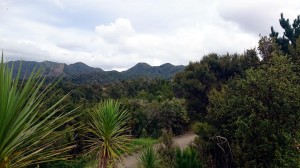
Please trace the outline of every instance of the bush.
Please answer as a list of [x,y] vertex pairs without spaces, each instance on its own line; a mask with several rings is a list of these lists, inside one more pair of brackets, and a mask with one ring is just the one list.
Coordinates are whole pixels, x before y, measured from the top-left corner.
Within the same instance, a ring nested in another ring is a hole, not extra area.
[[149,102],[150,101],[132,99],[125,102],[123,102],[129,110],[131,114],[131,118],[130,123],[132,130],[132,134],[136,137],[147,135],[145,133],[149,136],[154,137],[152,138],[157,138],[161,136],[161,129],[171,130],[175,135],[181,134],[189,128],[189,119],[186,112],[183,99],[177,99],[167,100],[160,102],[155,101]]
[[162,135],[160,139],[161,144],[159,148],[158,147],[158,152],[163,162],[163,164],[165,167],[172,168],[175,166],[175,158],[176,160],[175,152],[175,148],[176,150],[172,137],[173,139],[173,136],[171,132],[163,131]]
[[139,158],[139,168],[161,168],[161,165],[162,163],[159,157],[159,156],[153,148],[154,147],[147,147],[147,148],[143,150]]
[[84,157],[80,158],[75,159],[77,160],[63,161],[58,161],[50,162],[42,164],[39,165],[40,168],[84,168],[90,159],[86,158],[82,158]]
[[300,140],[298,133],[300,129],[300,91],[299,78],[293,70],[293,64],[286,57],[282,56],[273,55],[269,62],[257,69],[251,69],[246,71],[245,78],[236,79],[230,82],[220,91],[213,90],[209,96],[210,100],[207,119],[214,127],[218,129],[219,134],[227,138],[232,147],[235,157],[235,161],[238,167],[299,167],[300,163],[300,155],[296,148],[297,144]]
[[181,151],[178,147],[176,150],[176,163],[175,167],[178,168],[202,168],[203,166],[202,162],[199,160],[198,155],[195,149],[190,147],[189,147]]

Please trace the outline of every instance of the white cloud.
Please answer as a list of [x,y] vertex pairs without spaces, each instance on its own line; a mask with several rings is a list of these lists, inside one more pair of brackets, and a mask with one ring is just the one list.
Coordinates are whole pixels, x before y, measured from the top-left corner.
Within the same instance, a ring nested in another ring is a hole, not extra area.
[[113,69],[124,70],[139,62],[146,62],[152,65],[158,65],[166,62],[186,65],[190,61],[199,61],[202,56],[211,52],[224,53],[242,52],[246,49],[256,47],[259,34],[268,34],[270,26],[277,24],[281,9],[289,17],[294,19],[300,7],[290,2],[294,0],[269,3],[271,0],[254,1],[246,0],[242,1],[226,0],[189,0],[185,1],[175,0],[131,0],[127,1],[119,0],[104,1],[90,0],[86,2],[75,0],[38,1],[29,0],[25,3],[19,0],[12,1],[0,1],[0,21],[2,22],[0,32],[0,47],[8,59],[19,59],[41,61],[46,60],[69,63],[83,62],[91,66],[98,67],[108,70]]
[[135,31],[132,26],[130,20],[123,18],[118,18],[115,22],[110,24],[111,25],[102,25],[96,26],[95,31],[98,34],[104,39],[109,42],[111,43],[116,42],[118,42],[118,40],[122,40],[122,39],[132,35],[136,32]]
[[245,0],[241,1],[231,0],[221,0],[218,4],[218,10],[222,18],[226,20],[237,24],[241,29],[251,33],[256,34],[268,35],[270,32],[270,27],[273,26],[278,30],[280,30],[279,20],[280,16],[280,13],[284,13],[285,17],[293,19],[297,17],[300,13],[298,0],[276,0],[278,1],[270,0],[262,0],[258,1],[252,0]]

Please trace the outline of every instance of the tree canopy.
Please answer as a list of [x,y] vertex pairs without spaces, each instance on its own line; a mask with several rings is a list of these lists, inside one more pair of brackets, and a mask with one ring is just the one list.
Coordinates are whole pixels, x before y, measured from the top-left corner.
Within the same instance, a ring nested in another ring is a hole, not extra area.
[[227,138],[232,145],[235,156],[235,161],[238,167],[252,167],[256,166],[263,167],[295,167],[299,166],[299,151],[296,150],[296,143],[299,142],[300,116],[300,90],[299,79],[293,70],[291,62],[285,57],[275,55],[269,64],[264,65],[257,69],[250,69],[246,71],[245,78],[238,78],[233,80],[221,89],[221,91],[214,90],[210,93],[207,120],[218,130],[218,134]]

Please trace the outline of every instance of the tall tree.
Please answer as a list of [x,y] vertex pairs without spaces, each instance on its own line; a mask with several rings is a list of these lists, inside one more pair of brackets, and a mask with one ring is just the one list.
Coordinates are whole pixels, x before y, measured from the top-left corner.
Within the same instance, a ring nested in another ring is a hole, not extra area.
[[290,54],[291,53],[290,48],[295,48],[297,43],[298,42],[296,42],[299,37],[300,33],[300,16],[297,17],[294,21],[292,25],[290,24],[289,19],[285,19],[283,15],[283,13],[281,13],[281,17],[279,20],[280,25],[284,30],[282,37],[279,37],[279,33],[274,30],[273,26],[272,25],[271,30],[270,37],[274,38],[276,42],[280,47],[283,52],[286,53]]
[[175,86],[183,97],[186,98],[187,108],[188,114],[191,120],[201,121],[205,120],[205,117],[207,113],[208,98],[208,94],[213,87],[219,89],[221,85],[227,82],[227,80],[237,75],[242,75],[246,69],[250,68],[254,68],[259,65],[259,61],[256,50],[252,49],[253,50],[248,50],[242,55],[235,54],[231,55],[227,54],[227,55],[220,56],[216,54],[210,54],[206,56],[199,62],[191,62],[186,68],[183,72],[177,74],[174,80],[176,84]]

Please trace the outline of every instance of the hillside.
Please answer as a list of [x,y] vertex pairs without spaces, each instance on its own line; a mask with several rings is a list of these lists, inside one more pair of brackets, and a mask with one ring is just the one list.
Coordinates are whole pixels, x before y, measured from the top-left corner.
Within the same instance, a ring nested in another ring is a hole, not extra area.
[[14,66],[13,75],[17,74],[20,63],[22,64],[22,68],[21,75],[23,77],[34,70],[34,68],[38,68],[42,67],[43,71],[43,75],[47,76],[47,77],[51,78],[59,76],[63,76],[65,80],[75,83],[79,84],[84,83],[108,83],[115,82],[123,80],[132,79],[143,77],[150,78],[156,78],[171,79],[176,73],[184,70],[185,66],[175,66],[169,63],[164,64],[160,66],[151,66],[146,63],[139,63],[125,71],[120,72],[116,71],[105,71],[100,68],[94,68],[87,65],[81,62],[76,63],[68,65],[64,63],[59,63],[46,61],[42,62],[28,61],[13,61],[6,63],[10,66]]
[[166,79],[171,79],[176,73],[184,70],[185,66],[175,66],[169,63],[164,64],[160,66],[151,66],[146,63],[138,63],[133,67],[127,70],[122,72],[124,74],[131,77],[141,77],[145,76],[150,77],[158,77]]

